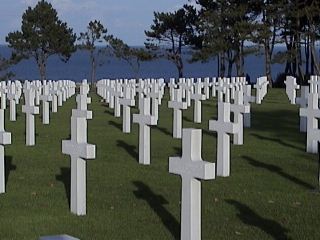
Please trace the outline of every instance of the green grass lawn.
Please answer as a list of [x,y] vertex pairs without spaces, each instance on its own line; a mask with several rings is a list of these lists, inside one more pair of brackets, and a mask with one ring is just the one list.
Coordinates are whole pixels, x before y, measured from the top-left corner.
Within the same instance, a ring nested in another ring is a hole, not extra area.
[[[88,143],[96,144],[97,158],[87,162],[87,216],[78,217],[70,213],[68,200],[70,185],[70,157],[61,153],[61,139],[69,139],[71,109],[76,107],[74,97],[64,104],[57,113],[51,114],[50,125],[42,125],[40,117],[36,116],[36,147],[25,147],[25,117],[19,104],[17,122],[9,122],[9,109],[6,110],[6,130],[12,132],[12,145],[6,146],[7,192],[0,196],[0,239],[34,240],[43,235],[70,234],[83,240],[128,239],[180,239],[180,199],[181,177],[168,173],[168,157],[181,154],[181,141],[172,138],[172,110],[167,108],[167,96],[163,101],[159,115],[159,124],[151,129],[151,166],[138,165],[138,126],[134,123],[131,134],[123,134],[121,130],[122,119],[113,118],[113,112],[104,105],[96,95],[92,95],[92,103],[89,107],[93,112],[93,120],[88,121]],[[244,130],[244,146],[231,146],[231,177],[202,182],[202,239],[320,239],[320,195],[312,192],[317,183],[317,156],[305,153],[305,135],[299,132],[298,106],[290,105],[284,90],[274,89],[269,92],[262,105],[252,105],[252,128]],[[193,107],[183,112],[184,119],[183,123],[184,127],[203,128],[202,158],[213,163],[216,159],[216,134],[208,131],[208,119],[216,119],[216,102],[212,100],[203,103],[203,124],[193,124]]]

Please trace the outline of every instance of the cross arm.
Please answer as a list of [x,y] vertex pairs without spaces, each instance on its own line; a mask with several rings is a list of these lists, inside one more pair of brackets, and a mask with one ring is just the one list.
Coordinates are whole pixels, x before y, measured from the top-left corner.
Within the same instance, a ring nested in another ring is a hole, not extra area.
[[214,179],[215,177],[215,164],[213,163],[206,162],[201,159],[196,159],[191,161],[185,160],[182,159],[184,158],[176,157],[169,157],[169,172],[175,174],[181,175],[183,177],[187,177],[201,179],[205,180]]
[[63,140],[62,143],[62,153],[65,154],[72,156],[76,156],[82,158],[90,160],[95,158],[96,146],[92,144],[82,143],[77,143],[70,140]]
[[11,144],[11,133],[9,132],[1,131],[0,134],[0,144],[5,145]]
[[241,125],[230,122],[224,123],[221,124],[221,122],[214,120],[210,120],[209,123],[209,130],[211,131],[222,132],[226,133],[233,134],[237,133],[240,129],[240,126]]

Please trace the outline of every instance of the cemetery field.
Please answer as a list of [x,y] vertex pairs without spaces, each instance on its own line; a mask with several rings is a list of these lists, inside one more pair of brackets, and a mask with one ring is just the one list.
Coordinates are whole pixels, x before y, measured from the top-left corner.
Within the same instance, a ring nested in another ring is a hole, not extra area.
[[[168,93],[159,108],[159,123],[151,129],[151,166],[138,165],[138,125],[133,123],[131,135],[122,133],[122,118],[115,118],[112,110],[105,106],[96,94],[91,94],[92,102],[88,108],[93,111],[93,120],[88,120],[88,143],[96,144],[97,154],[96,159],[87,161],[87,216],[78,217],[70,213],[69,206],[70,178],[70,156],[61,154],[61,140],[70,138],[70,125],[71,109],[76,107],[75,97],[71,98],[55,113],[51,113],[50,125],[42,125],[40,116],[36,116],[36,147],[25,147],[25,114],[21,114],[21,103],[17,108],[17,122],[9,122],[9,109],[6,110],[6,131],[12,132],[12,145],[5,146],[6,164],[6,193],[0,196],[0,240],[34,240],[44,235],[69,234],[82,240],[133,239],[145,240],[156,239],[180,239],[180,201],[181,177],[168,173],[168,157],[181,155],[181,140],[172,139],[172,110],[167,108]],[[252,104],[252,128],[244,130],[244,146],[231,146],[231,176],[226,178],[219,177],[210,181],[202,181],[202,239],[320,239],[320,195],[313,191],[317,184],[317,155],[305,153],[305,134],[299,132],[299,117],[298,106],[290,105],[284,89],[271,89],[261,105]],[[203,128],[202,151],[202,159],[213,163],[216,158],[216,134],[208,131],[208,119],[217,119],[216,100],[202,102],[202,124],[193,124],[193,108],[183,111],[183,127]]]

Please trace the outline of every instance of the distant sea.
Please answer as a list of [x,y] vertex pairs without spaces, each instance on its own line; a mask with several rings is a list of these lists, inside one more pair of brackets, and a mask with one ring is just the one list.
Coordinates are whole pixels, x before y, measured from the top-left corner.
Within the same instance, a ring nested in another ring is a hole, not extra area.
[[[178,74],[174,64],[165,59],[159,59],[147,62],[142,62],[139,73],[137,74],[133,71],[127,62],[117,59],[108,57],[105,61],[103,65],[97,68],[97,79],[108,78],[112,79],[119,78],[165,78],[167,82],[172,77],[177,78]],[[58,56],[51,56],[48,61],[47,68],[47,79],[53,80],[66,79],[78,82],[84,79],[90,79],[90,66],[88,53],[80,50],[74,53],[67,63],[62,62]],[[204,63],[198,62],[194,63],[190,63],[186,60],[190,59],[190,53],[186,52],[183,57],[185,62],[184,71],[184,77],[213,77],[217,76],[217,60],[213,59]],[[35,59],[29,59],[27,60],[23,60],[10,69],[15,75],[14,79],[25,80],[25,79],[32,80],[39,79],[39,74]],[[250,55],[245,58],[245,73],[249,74],[251,82],[255,82],[257,77],[264,75],[264,62],[263,55]],[[274,79],[279,73],[284,71],[284,65],[278,64],[274,64],[272,67],[272,74]],[[6,57],[10,56],[11,50],[6,46],[2,45],[0,48],[0,55]],[[232,73],[235,75],[235,65]]]

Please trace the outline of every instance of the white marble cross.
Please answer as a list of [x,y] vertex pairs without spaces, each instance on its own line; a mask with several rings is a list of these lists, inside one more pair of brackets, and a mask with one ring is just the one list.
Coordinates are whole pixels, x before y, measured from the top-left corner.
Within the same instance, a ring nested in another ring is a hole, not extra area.
[[186,98],[186,88],[187,84],[186,83],[186,79],[184,78],[179,78],[178,80],[178,84],[182,91],[182,98]]
[[6,132],[4,128],[5,111],[4,109],[0,109],[0,193],[4,193],[5,191],[5,158],[4,145],[12,144],[11,143],[11,134],[10,132]]
[[121,117],[121,111],[120,98],[123,97],[122,89],[121,84],[120,82],[116,82],[115,87],[115,91],[113,92],[114,100],[114,116],[118,118],[119,117]]
[[210,98],[210,88],[212,83],[210,83],[210,79],[211,78],[207,77],[203,79],[205,80],[204,81],[203,85],[204,89],[204,94],[207,100],[208,99]]
[[318,93],[318,77],[316,76],[310,76],[310,80],[308,80],[308,82],[310,85],[310,93]]
[[235,91],[234,96],[235,99],[234,104],[231,104],[230,109],[234,114],[234,123],[238,124],[239,126],[239,131],[235,133],[233,139],[233,143],[236,145],[243,145],[243,114],[248,113],[250,113],[250,105],[244,105],[243,101],[243,97],[244,93],[241,91]]
[[39,105],[40,103],[41,86],[41,84],[42,86],[41,81],[37,80],[32,82],[31,83],[31,89],[33,89],[35,94],[35,105]]
[[203,161],[201,155],[201,151],[202,131],[199,129],[183,129],[182,148],[182,157],[169,157],[169,172],[175,174],[180,175],[182,180],[181,219],[181,240],[201,240],[201,184],[200,180],[209,180],[215,178],[215,164]]
[[54,114],[55,113],[58,111],[58,83],[56,82],[52,82],[52,85],[50,90],[50,94],[52,97],[52,103],[51,110]]
[[182,135],[182,110],[188,109],[187,108],[187,103],[182,101],[182,93],[181,89],[175,89],[172,98],[172,100],[168,102],[168,108],[172,108],[173,110],[173,138],[177,138],[181,139]]
[[139,125],[139,163],[145,165],[150,165],[150,126],[148,125],[157,125],[157,120],[155,116],[150,115],[150,98],[142,98],[140,105],[140,113],[138,114],[133,114],[133,123],[138,123]]
[[291,103],[291,104],[295,104],[296,98],[296,89],[297,91],[300,87],[297,83],[295,78],[291,76],[287,76],[286,79],[286,81],[284,82],[286,86],[286,93]]
[[131,114],[130,107],[136,106],[135,105],[135,101],[133,96],[133,92],[130,86],[128,84],[124,89],[124,98],[120,98],[119,102],[123,107],[123,124],[122,131],[125,133],[130,133],[131,131]]
[[8,90],[6,86],[6,82],[5,81],[1,81],[3,82],[0,82],[1,86],[0,88],[1,100],[1,109],[6,109],[6,103],[7,95],[6,97]]
[[150,92],[147,93],[147,97],[150,97],[151,99],[151,115],[156,117],[155,118],[158,120],[159,118],[158,114],[159,112],[159,103],[161,98],[161,94],[159,90],[159,84],[155,81],[154,81],[151,86]]
[[215,76],[213,79],[212,77],[211,89],[212,93],[212,97],[216,97],[216,90],[217,82]]
[[263,99],[267,93],[267,87],[269,83],[266,77],[265,76],[263,77],[259,77],[257,80],[256,85],[255,83],[254,87],[256,90],[256,103],[260,105]]
[[9,85],[9,90],[7,96],[8,100],[9,98],[10,106],[10,121],[16,121],[16,104],[17,104],[19,100],[17,99],[19,98],[16,92],[16,88],[15,83],[11,83],[10,87]]
[[201,101],[205,100],[206,99],[205,95],[202,94],[202,88],[201,83],[196,83],[195,86],[195,90],[194,94],[191,95],[191,99],[195,100],[194,101],[194,122],[197,123],[201,123],[202,117],[202,111],[201,107],[202,105]]
[[138,86],[136,87],[136,91],[138,95],[138,107],[140,110],[140,103],[141,103],[144,96],[146,92],[145,83],[142,79],[139,79]]
[[[247,85],[243,87],[244,93],[244,98],[243,96],[244,105],[249,106],[250,106],[250,103],[255,103],[256,101],[256,97],[252,96],[251,93],[251,85]],[[243,114],[244,118],[244,127],[249,128],[251,127],[251,113],[249,112],[250,113],[245,113]]]
[[175,82],[175,78],[170,78],[168,85],[169,89],[169,95],[172,99],[174,92],[174,90],[177,86]]
[[[300,97],[297,97],[296,99],[296,103],[299,104],[300,108],[307,108],[308,98],[309,90],[309,86],[301,86],[301,90]],[[307,132],[307,118],[303,116],[300,116],[300,132]]]
[[34,105],[35,97],[35,90],[31,89],[29,84],[27,84],[24,94],[25,98],[25,105],[22,106],[22,112],[26,114],[26,144],[27,146],[31,146],[35,145],[35,121],[34,114],[39,114],[39,107],[38,107]]
[[300,116],[303,116],[307,118],[307,145],[306,149],[308,153],[317,153],[318,151],[318,143],[317,143],[319,135],[317,134],[318,130],[318,118],[320,118],[320,114],[319,103],[318,94],[314,93],[310,93],[308,96],[308,104],[307,108],[300,108]]
[[114,109],[115,107],[115,97],[114,95],[116,91],[116,83],[113,79],[111,82],[110,80],[110,84],[108,88],[107,87],[109,94],[109,99],[108,104],[109,102],[109,107],[110,109]]
[[42,123],[45,124],[49,124],[50,122],[50,106],[49,102],[52,101],[52,95],[51,97],[50,92],[49,85],[45,82],[47,81],[43,81],[42,88],[42,94],[40,95],[40,99],[42,102]]
[[217,133],[217,176],[221,176],[226,177],[230,175],[230,138],[229,134],[235,134],[239,132],[239,124],[234,123],[230,122],[230,103],[218,102],[218,120],[209,120],[209,130],[218,132]]
[[217,90],[218,98],[218,102],[223,102],[223,96],[226,94],[227,90],[227,89],[223,83],[222,79],[219,78],[219,80],[215,89]]
[[58,105],[60,108],[63,104],[63,83],[64,82],[60,81],[58,83],[58,89],[57,93],[58,101]]
[[77,215],[86,215],[86,160],[91,159],[95,159],[95,155],[96,151],[95,145],[89,144],[87,142],[87,119],[92,119],[92,112],[87,110],[87,104],[91,102],[87,95],[81,93],[85,92],[80,86],[80,93],[77,97],[77,109],[72,109],[71,126],[71,140],[62,140],[62,153],[70,155],[71,159],[71,191],[70,198],[71,196],[70,206],[71,212]]

